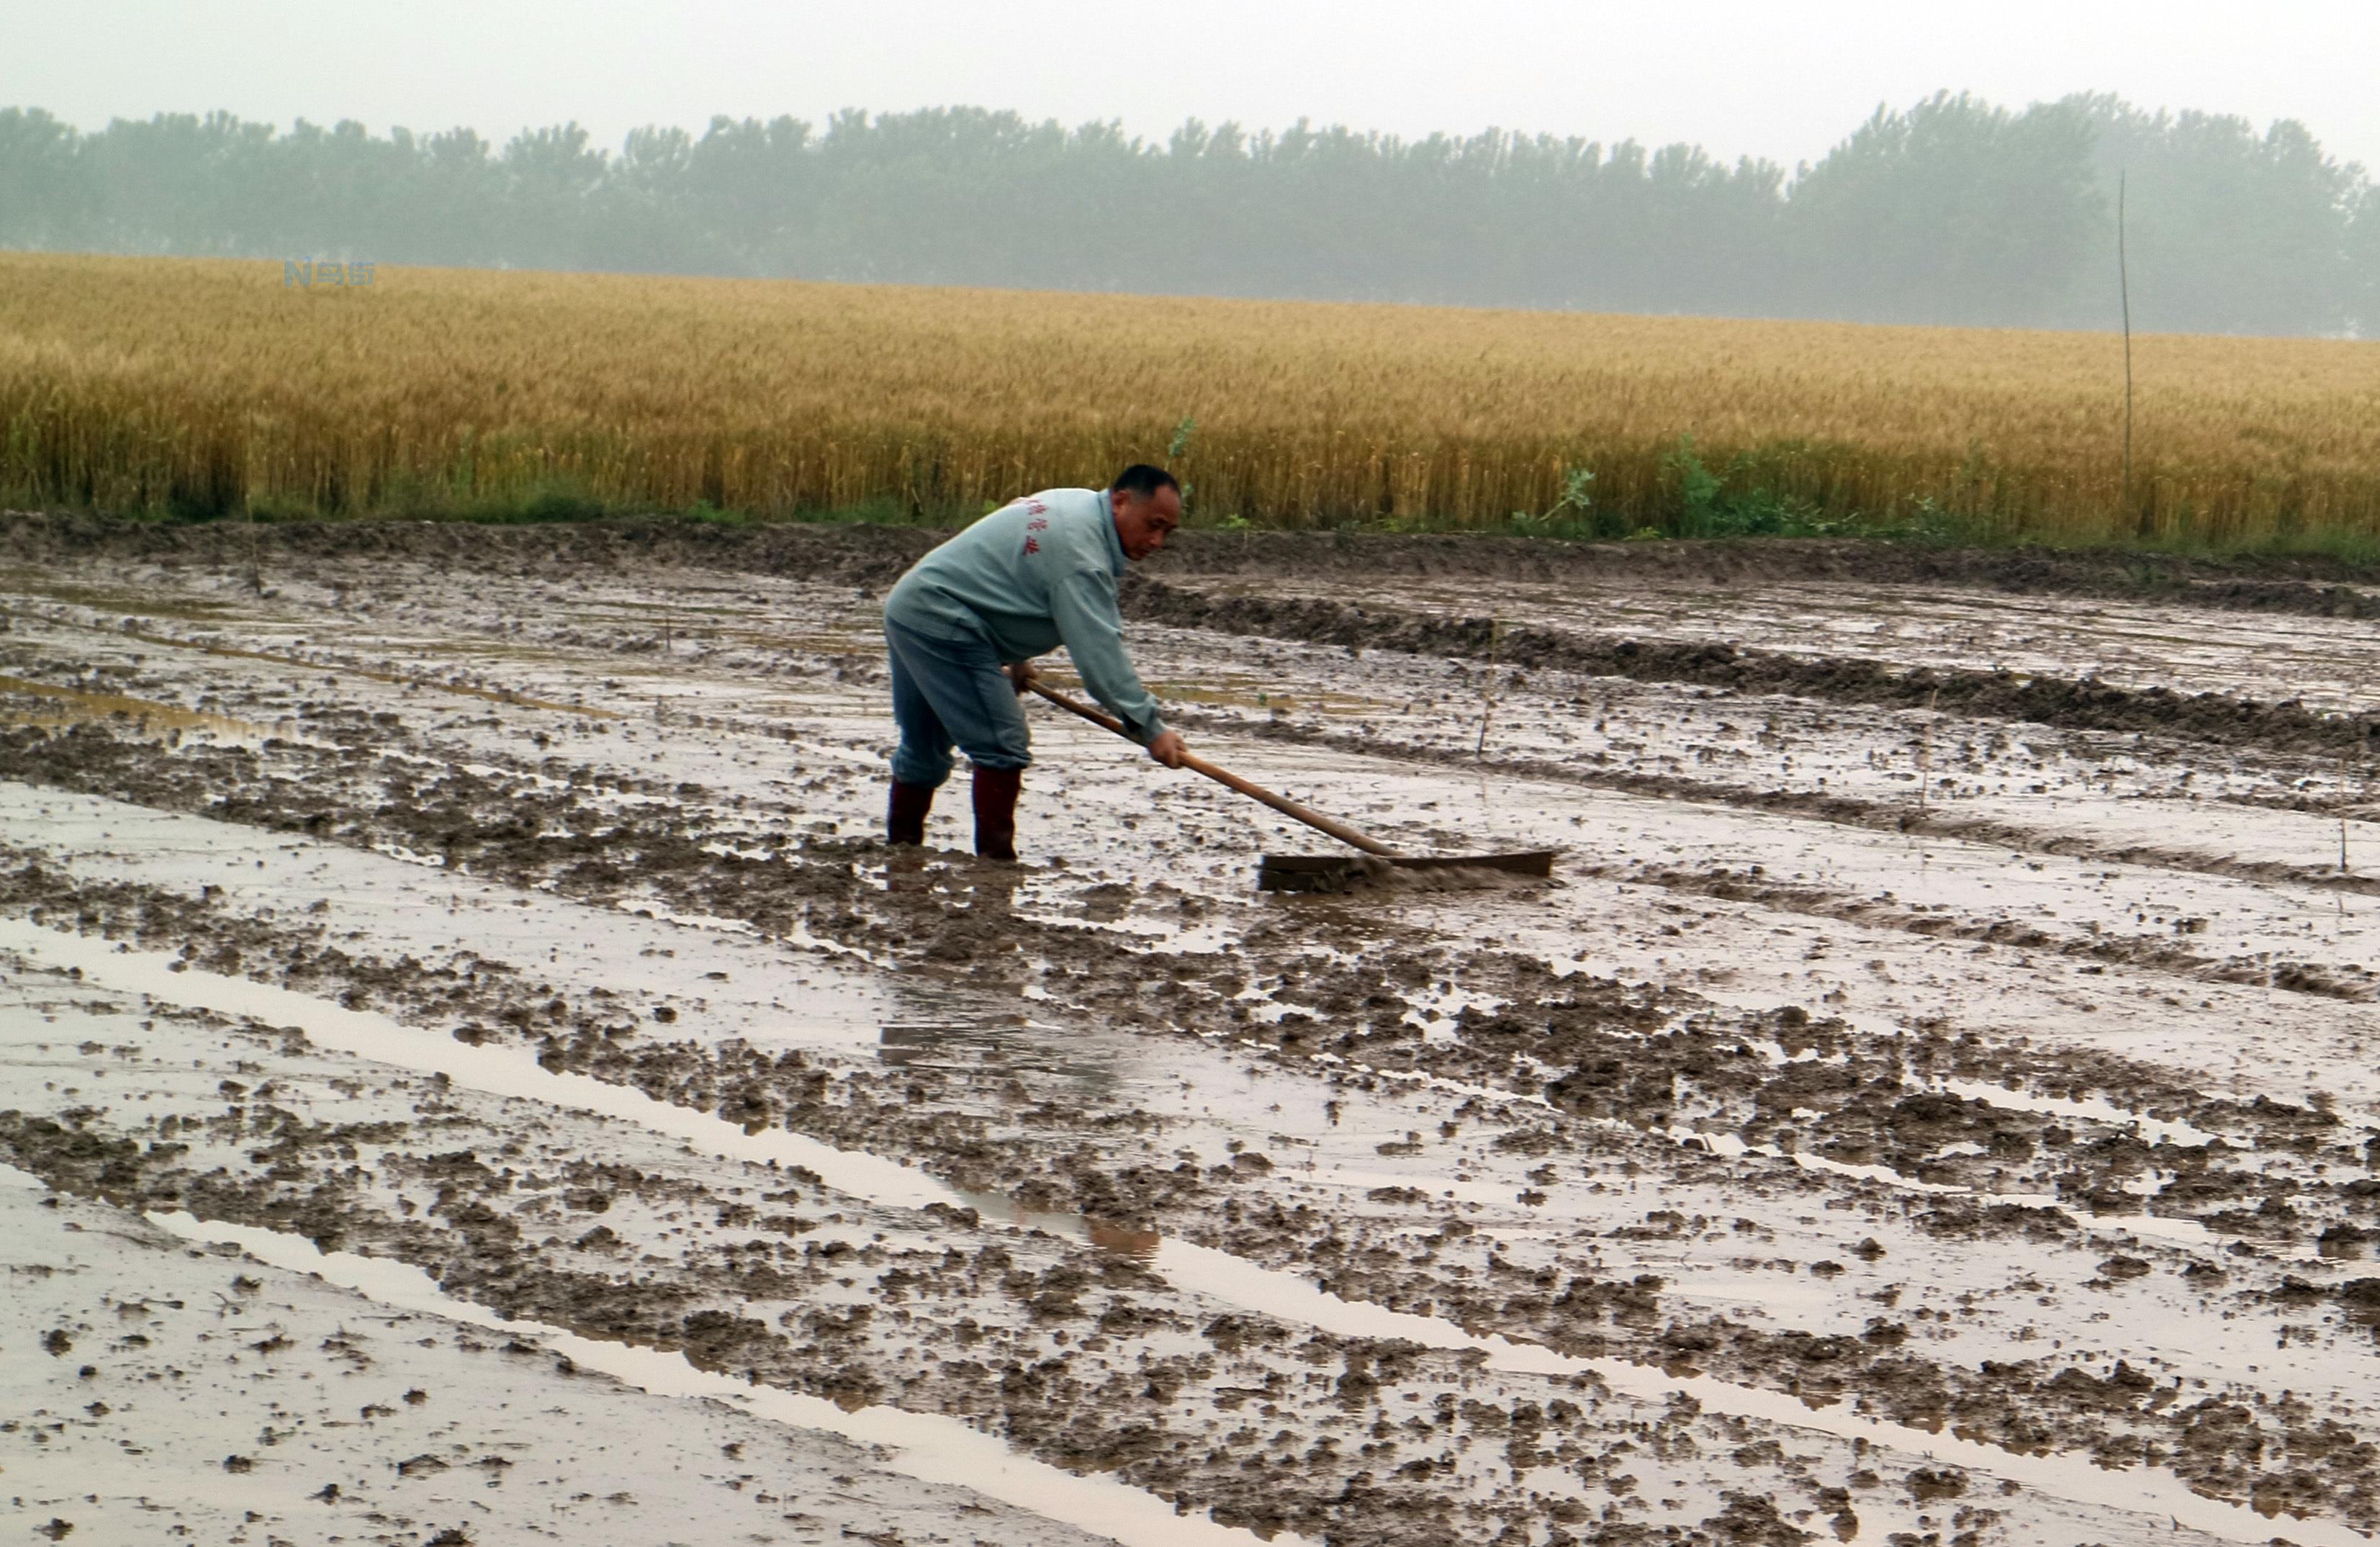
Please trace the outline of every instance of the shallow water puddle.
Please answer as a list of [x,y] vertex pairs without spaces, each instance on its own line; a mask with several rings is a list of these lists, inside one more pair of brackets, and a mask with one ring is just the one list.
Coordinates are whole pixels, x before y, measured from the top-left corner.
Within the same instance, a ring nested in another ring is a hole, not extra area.
[[2095,1120],[2131,1128],[2149,1146],[2203,1147],[2222,1137],[2180,1119],[2166,1119],[2120,1108],[2101,1098],[2080,1099],[2047,1096],[1984,1082],[1945,1078],[1936,1082],[1937,1088],[1949,1094],[2006,1109]]
[[[1344,1300],[1288,1275],[1275,1274],[1220,1253],[1207,1252],[1180,1265],[1202,1272],[1201,1287],[1259,1309],[1351,1336],[1411,1339],[1432,1346],[1475,1350],[1486,1354],[1488,1370],[1554,1377],[1590,1375],[1622,1395],[1657,1405],[1685,1395],[1714,1411],[1877,1444],[1908,1455],[1953,1463],[1987,1477],[2004,1478],[2050,1496],[2146,1515],[2167,1514],[2176,1524],[2235,1541],[2263,1542],[2274,1540],[2271,1518],[2252,1509],[2206,1499],[2167,1473],[2142,1469],[2111,1471],[2082,1456],[2020,1456],[1990,1446],[1871,1419],[1787,1395],[1695,1376],[1678,1376],[1624,1361],[1576,1358],[1498,1335],[1474,1336],[1442,1321]],[[2334,1521],[2291,1520],[2290,1540],[2319,1547],[2350,1547],[2374,1539]],[[1160,1249],[1160,1270],[1169,1270],[1168,1251]]]
[[[182,893],[210,892],[226,904],[273,916],[321,901],[320,919],[334,939],[369,936],[380,949],[469,967],[475,962],[505,961],[521,972],[567,973],[577,997],[601,987],[636,1004],[656,1000],[678,1005],[683,1026],[769,1047],[868,1046],[912,996],[822,957],[844,956],[874,966],[868,954],[816,938],[797,920],[782,941],[769,942],[742,920],[711,919],[625,900],[613,912],[540,894],[532,908],[517,887],[450,870],[441,856],[412,853],[392,844],[363,851],[69,792],[0,781],[0,834],[19,828],[37,834],[79,872],[164,885]],[[815,950],[818,956],[787,956],[781,945]]]
[[79,970],[84,982],[276,1026],[297,1026],[314,1043],[349,1055],[449,1078],[486,1093],[542,1102],[616,1118],[698,1145],[712,1154],[759,1164],[806,1166],[842,1190],[903,1208],[959,1200],[956,1193],[902,1163],[860,1152],[841,1151],[783,1129],[752,1133],[707,1114],[669,1104],[630,1088],[540,1066],[532,1051],[494,1044],[468,1045],[369,1011],[354,1010],[289,990],[189,968],[176,957],[50,930],[22,920],[0,920],[0,946],[47,965]]
[[[1073,1474],[1013,1453],[1003,1443],[953,1419],[875,1405],[846,1410],[825,1399],[759,1385],[695,1367],[683,1355],[589,1338],[544,1323],[504,1318],[480,1305],[447,1295],[427,1273],[391,1259],[322,1249],[302,1236],[259,1227],[200,1219],[183,1212],[152,1212],[148,1222],[185,1240],[204,1244],[231,1243],[257,1261],[346,1287],[378,1304],[536,1339],[584,1369],[600,1371],[658,1396],[721,1402],[771,1422],[833,1433],[868,1447],[891,1468],[929,1482],[961,1487],[1042,1517],[1109,1537],[1127,1547],[1245,1547],[1258,1539],[1246,1530],[1220,1525],[1205,1515],[1184,1515],[1153,1494],[1100,1478]],[[41,1179],[0,1164],[0,1187],[42,1188]],[[1272,1541],[1305,1547],[1305,1539],[1285,1532]],[[290,1514],[305,1513],[294,1494],[280,1504]],[[231,1485],[236,1503],[246,1482]],[[261,1502],[249,1489],[245,1503]]]
[[29,711],[0,702],[0,721],[30,725],[76,725],[121,717],[145,725],[180,731],[202,731],[232,738],[255,739],[273,734],[268,727],[236,717],[121,695],[60,687],[0,674],[0,701],[12,695],[36,699],[42,707]]
[[[625,717],[621,711],[546,700],[504,689],[484,688],[425,676],[364,666],[348,661],[320,661],[287,652],[237,647],[209,640],[187,639],[138,627],[129,621],[112,627],[98,622],[43,615],[39,620],[53,626],[118,636],[142,643],[227,659],[268,664],[334,676],[354,676],[391,685],[463,696],[517,708],[539,710],[572,716],[615,720]],[[425,641],[412,641],[408,648],[412,653],[423,653]],[[17,609],[0,608],[0,616],[23,616]]]
[[[1477,1351],[1494,1372],[1561,1378],[1589,1376],[1626,1397],[1656,1404],[1688,1395],[1707,1409],[1945,1459],[2063,1499],[2171,1518],[2231,1541],[2269,1539],[2270,1523],[2252,1510],[2205,1499],[2163,1471],[2107,1472],[2085,1457],[2022,1456],[1699,1375],[1676,1376],[1617,1359],[1577,1358],[1496,1334],[1475,1335],[1448,1321],[1342,1298],[1300,1277],[1183,1240],[1155,1241],[1153,1265],[1172,1282],[1244,1309],[1345,1336],[1408,1339],[1432,1348]],[[0,946],[48,966],[79,970],[85,984],[299,1028],[316,1043],[355,1056],[443,1076],[477,1090],[596,1112],[680,1139],[698,1150],[754,1163],[805,1166],[844,1193],[896,1207],[971,1203],[968,1198],[906,1165],[780,1130],[748,1133],[722,1120],[582,1076],[545,1071],[527,1050],[464,1046],[370,1012],[352,1011],[293,992],[178,966],[176,958],[49,930],[22,920],[0,920]],[[695,1370],[677,1356],[625,1351],[636,1356],[619,1369],[596,1351],[582,1361],[639,1383],[712,1395],[711,1380],[759,1403],[781,1396],[792,1406],[761,1412],[809,1415],[831,1403],[763,1392]],[[1084,1221],[1011,1209],[1021,1224],[1057,1225],[1095,1243],[1147,1256],[1146,1236],[1101,1232]],[[2289,1528],[2309,1547],[2343,1547],[2373,1539],[2332,1522],[2306,1521]],[[367,1284],[429,1285],[418,1271],[360,1257],[348,1266]],[[921,1443],[911,1422],[956,1423],[895,1413],[858,1437],[896,1445]],[[258,1230],[256,1247],[321,1255],[311,1244]],[[185,1232],[249,1242],[241,1226],[188,1224]],[[1000,1476],[981,1483],[967,1475],[932,1474],[1007,1499]],[[603,1351],[613,1346],[537,1326],[537,1332]],[[985,1452],[1008,1456],[999,1442],[965,1431]],[[853,1431],[804,1415],[784,1420]],[[1039,1464],[1012,1460],[1025,1477],[1038,1475]]]

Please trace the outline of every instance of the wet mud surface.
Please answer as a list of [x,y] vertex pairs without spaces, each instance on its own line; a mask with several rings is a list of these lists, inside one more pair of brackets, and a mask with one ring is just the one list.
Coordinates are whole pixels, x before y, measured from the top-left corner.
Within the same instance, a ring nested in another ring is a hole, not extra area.
[[[2304,659],[2366,682],[2380,634],[2350,614],[2177,597],[2082,573],[1835,578],[1813,549],[1770,578],[1673,561],[1572,584],[1439,543],[1263,554],[1274,583],[1197,552],[1137,586],[1136,657],[1199,751],[1420,851],[1561,847],[1552,883],[1255,895],[1256,856],[1330,846],[1059,716],[1038,715],[1016,867],[974,861],[950,796],[918,853],[877,843],[885,721],[874,601],[916,534],[769,534],[771,563],[620,530],[499,534],[467,565],[444,529],[272,532],[259,596],[218,537],[16,522],[0,614],[0,1160],[21,1174],[11,1355],[28,1420],[0,1431],[22,1528],[165,1507],[212,1523],[237,1482],[304,1533],[349,1498],[356,1541],[525,1541],[663,1519],[690,1540],[1485,1541],[2351,1541],[2378,1529],[2380,1115],[2372,934],[2380,850],[2356,697],[2292,690]],[[407,1383],[521,1383],[435,1437],[371,1388],[333,1433],[328,1395],[403,1346]],[[618,1461],[620,1504],[504,1402],[559,1404]],[[172,1293],[175,1370],[122,1337],[122,1306]],[[200,1406],[246,1469],[153,1459]],[[1602,586],[1634,597],[1626,637],[1595,627]],[[344,1253],[350,1290],[292,1276],[316,1252]],[[2325,621],[2277,661],[2266,615]],[[2025,670],[1997,668],[1993,627],[2027,629]],[[1714,610],[1776,637],[1704,639]],[[414,1276],[399,1305],[357,1262]]]
[[[1981,593],[2146,600],[2196,607],[2343,618],[2380,616],[2380,570],[2321,554],[2203,560],[2134,552],[1962,548],[1822,540],[1618,543],[1449,535],[1190,530],[1178,534],[1158,566],[1166,574],[1355,579],[1366,591],[1424,579],[1552,580],[1570,584],[1691,585],[1706,591],[1804,582],[1956,587]],[[382,554],[434,561],[498,554],[519,562],[687,565],[843,581],[889,581],[945,534],[929,529],[793,525],[738,529],[675,522],[616,521],[521,528],[395,522],[272,525],[254,535],[264,553],[296,559]],[[0,526],[10,550],[29,558],[245,564],[252,536],[234,524],[164,526],[59,513],[0,511]]]

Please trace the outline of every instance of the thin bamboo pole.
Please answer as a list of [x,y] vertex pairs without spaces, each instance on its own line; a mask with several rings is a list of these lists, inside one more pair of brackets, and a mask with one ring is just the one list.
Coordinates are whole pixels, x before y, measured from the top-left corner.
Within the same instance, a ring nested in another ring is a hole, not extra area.
[[2128,524],[2132,520],[2131,501],[2133,420],[2133,383],[2131,341],[2129,312],[2128,257],[2126,247],[2126,215],[2127,173],[2119,169],[2119,261],[2124,359],[2124,418],[2119,520]]

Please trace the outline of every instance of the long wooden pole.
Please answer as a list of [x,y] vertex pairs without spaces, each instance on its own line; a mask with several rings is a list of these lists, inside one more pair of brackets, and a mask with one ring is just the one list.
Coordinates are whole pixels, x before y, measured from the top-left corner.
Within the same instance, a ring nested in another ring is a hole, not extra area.
[[2125,385],[2121,488],[2119,516],[2128,526],[2132,520],[2131,499],[2132,466],[2133,399],[2132,358],[2129,316],[2128,261],[2126,248],[2126,172],[2119,168],[2119,296],[2121,308],[2124,356]]
[[[1365,852],[1385,859],[1401,858],[1397,850],[1335,819],[1267,789],[1194,755],[1184,753],[1182,765]],[[1119,720],[1095,708],[1034,681],[1028,684],[1034,692],[1053,704],[1129,739],[1129,733]]]

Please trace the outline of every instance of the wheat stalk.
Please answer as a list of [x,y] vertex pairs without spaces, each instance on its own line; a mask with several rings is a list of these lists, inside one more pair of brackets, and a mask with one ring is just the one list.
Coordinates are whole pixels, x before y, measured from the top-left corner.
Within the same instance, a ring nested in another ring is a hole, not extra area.
[[[951,519],[1038,485],[1099,483],[1129,460],[1153,460],[1195,419],[1199,509],[1281,525],[1388,519],[1496,526],[1559,504],[1566,469],[1593,469],[1596,509],[1636,525],[1675,506],[1670,457],[1686,432],[1705,463],[1824,518],[1874,516],[1929,495],[2008,534],[2078,542],[2122,536],[2130,486],[2149,487],[2212,542],[2322,531],[2380,533],[2380,462],[2369,436],[2373,346],[2352,340],[2143,337],[2140,412],[2159,425],[2154,450],[2122,468],[2105,456],[2105,346],[2088,335],[880,287],[642,276],[386,269],[369,291],[284,291],[275,264],[0,252],[0,497],[128,513],[237,502],[257,511],[458,513],[555,488],[647,510],[712,506],[770,516],[900,506]],[[1133,390],[1120,397],[1103,361],[1135,359]]]

